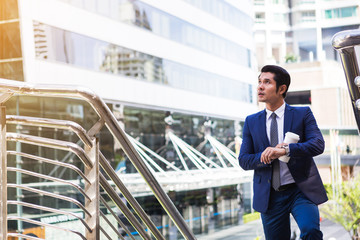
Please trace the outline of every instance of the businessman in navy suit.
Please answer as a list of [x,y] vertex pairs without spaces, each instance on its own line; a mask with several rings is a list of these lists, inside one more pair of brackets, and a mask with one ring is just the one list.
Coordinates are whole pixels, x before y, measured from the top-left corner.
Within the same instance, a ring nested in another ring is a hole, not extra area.
[[[291,235],[290,220],[291,213],[300,228],[302,240],[315,239],[322,239],[322,233],[320,229],[320,222],[318,205],[327,201],[327,196],[317,168],[312,157],[321,154],[324,150],[324,141],[315,119],[309,107],[292,107],[285,103],[284,99],[290,84],[290,76],[286,70],[278,66],[272,65],[266,65],[261,69],[261,73],[258,78],[258,85],[257,89],[259,101],[265,103],[266,109],[247,117],[243,129],[243,140],[239,156],[239,165],[246,170],[254,170],[253,185],[254,192],[253,201],[253,208],[261,214],[264,232],[267,240],[289,240]],[[283,140],[286,132],[292,132],[300,136],[298,143],[284,144]],[[277,159],[284,155],[290,156],[288,164]]]

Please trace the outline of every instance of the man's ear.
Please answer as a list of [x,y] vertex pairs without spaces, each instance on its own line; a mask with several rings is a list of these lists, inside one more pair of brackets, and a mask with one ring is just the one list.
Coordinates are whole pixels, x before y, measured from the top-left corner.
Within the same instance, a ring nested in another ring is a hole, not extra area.
[[279,92],[281,95],[287,90],[287,86],[284,84],[279,87]]

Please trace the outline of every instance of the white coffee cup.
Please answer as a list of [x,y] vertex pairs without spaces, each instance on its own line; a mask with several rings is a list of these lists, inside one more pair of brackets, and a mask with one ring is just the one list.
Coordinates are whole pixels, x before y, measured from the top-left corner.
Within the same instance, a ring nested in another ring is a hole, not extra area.
[[[285,134],[284,143],[290,144],[291,143],[297,143],[300,139],[299,135],[296,134],[291,132],[288,132]],[[289,161],[290,157],[289,157],[285,155],[280,157],[279,156],[279,160],[286,163]]]

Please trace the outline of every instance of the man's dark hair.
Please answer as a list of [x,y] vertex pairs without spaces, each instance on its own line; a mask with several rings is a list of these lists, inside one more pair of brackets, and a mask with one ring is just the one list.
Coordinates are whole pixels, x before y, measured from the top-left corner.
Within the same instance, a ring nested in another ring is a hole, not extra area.
[[286,94],[290,85],[291,79],[289,73],[283,68],[279,66],[273,65],[266,65],[262,67],[261,72],[261,73],[265,72],[269,72],[274,74],[274,79],[276,82],[276,91],[278,91],[280,86],[282,85],[286,85],[286,90],[283,94],[284,99],[286,96]]

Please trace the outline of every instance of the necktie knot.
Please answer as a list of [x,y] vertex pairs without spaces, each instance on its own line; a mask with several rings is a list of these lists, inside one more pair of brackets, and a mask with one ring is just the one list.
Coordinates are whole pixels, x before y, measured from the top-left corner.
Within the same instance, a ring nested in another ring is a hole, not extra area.
[[272,120],[276,119],[277,116],[275,112],[274,112],[269,116],[273,119]]
[[278,144],[278,128],[276,118],[276,114],[273,112],[270,117],[271,117],[270,135],[270,144],[273,148],[274,147]]

